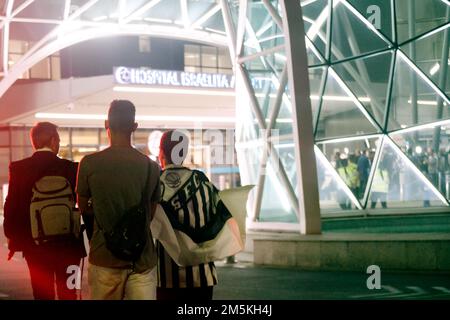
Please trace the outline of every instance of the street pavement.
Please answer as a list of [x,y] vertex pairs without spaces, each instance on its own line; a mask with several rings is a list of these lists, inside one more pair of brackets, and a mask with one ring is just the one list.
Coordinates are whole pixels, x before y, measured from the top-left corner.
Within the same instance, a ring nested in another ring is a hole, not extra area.
[[[426,300],[450,300],[450,274],[428,273],[381,272],[381,288],[369,290],[367,286],[367,280],[370,275],[364,270],[357,272],[346,272],[342,271],[332,272],[299,270],[294,268],[286,268],[257,266],[250,262],[247,254],[244,262],[238,254],[236,263],[230,264],[223,262],[217,262],[218,269],[219,283],[214,290],[214,300],[336,300],[409,300],[413,299]],[[32,299],[28,270],[25,261],[20,254],[16,254],[11,261],[6,261],[7,251],[5,240],[1,234],[0,261],[0,300],[13,300]],[[88,299],[87,276],[87,268],[85,265],[82,284],[83,299]]]

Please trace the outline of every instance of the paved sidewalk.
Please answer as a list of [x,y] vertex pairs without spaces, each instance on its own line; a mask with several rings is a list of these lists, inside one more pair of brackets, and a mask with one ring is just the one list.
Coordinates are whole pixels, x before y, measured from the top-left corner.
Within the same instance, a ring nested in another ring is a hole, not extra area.
[[[368,290],[367,285],[368,275],[364,269],[359,272],[332,271],[334,272],[300,270],[295,268],[286,268],[257,266],[252,263],[252,252],[245,252],[237,256],[237,263],[229,264],[222,262],[217,263],[218,269],[219,283],[214,290],[214,300],[292,300],[315,299],[325,300],[338,299],[433,299],[441,299],[450,300],[450,274],[406,273],[381,272],[381,289]],[[16,254],[11,261],[6,261],[7,253],[6,242],[2,232],[0,232],[0,300],[32,299],[32,295],[28,271],[25,261],[20,254]],[[87,275],[87,266],[85,266],[83,280],[83,297],[88,298]]]

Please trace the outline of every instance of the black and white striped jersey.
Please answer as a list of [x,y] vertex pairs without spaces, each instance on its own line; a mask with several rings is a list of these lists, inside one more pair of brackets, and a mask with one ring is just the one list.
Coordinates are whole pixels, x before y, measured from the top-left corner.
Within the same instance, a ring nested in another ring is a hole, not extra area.
[[[174,229],[181,230],[197,243],[213,239],[224,223],[216,214],[220,210],[227,210],[219,216],[226,216],[230,213],[222,204],[218,195],[218,191],[202,172],[179,166],[167,166],[161,175],[161,204]],[[161,243],[157,242],[158,264],[158,286],[164,288],[187,288],[212,286],[217,284],[217,274],[214,262],[207,263],[194,266],[180,267],[175,262],[168,254]]]

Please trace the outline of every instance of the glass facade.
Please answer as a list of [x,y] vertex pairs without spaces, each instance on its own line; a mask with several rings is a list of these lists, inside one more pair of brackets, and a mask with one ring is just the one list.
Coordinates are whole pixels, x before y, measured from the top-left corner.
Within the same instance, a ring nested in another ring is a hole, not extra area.
[[[61,77],[60,56],[58,51],[52,55],[43,59],[38,63],[28,70],[21,76],[18,78],[23,79],[55,80],[59,80]],[[21,59],[34,44],[33,42],[20,40],[10,40],[9,43],[8,66],[11,67]]]
[[184,70],[187,72],[210,73],[233,74],[232,65],[229,52],[226,48],[222,48],[195,44],[184,44]]
[[[448,208],[450,199],[450,75],[449,71],[450,2],[441,0],[377,0],[366,1],[346,0],[301,0],[310,85],[310,89],[321,214],[338,213],[351,214],[389,213],[401,208],[414,212],[425,212],[430,208]],[[258,165],[251,167],[246,163],[240,163],[243,183],[257,184],[258,190],[253,194],[254,220],[298,223],[299,213],[295,214],[298,199],[293,132],[293,113],[287,84],[293,79],[283,80],[288,50],[283,41],[287,33],[282,31],[286,20],[282,15],[281,0],[240,2],[246,5],[246,18],[236,23],[237,39],[242,35],[242,47],[237,61],[242,65],[241,85],[237,87],[237,108],[240,114],[237,129],[239,159],[257,159]],[[236,2],[228,1],[231,11],[236,9]]]

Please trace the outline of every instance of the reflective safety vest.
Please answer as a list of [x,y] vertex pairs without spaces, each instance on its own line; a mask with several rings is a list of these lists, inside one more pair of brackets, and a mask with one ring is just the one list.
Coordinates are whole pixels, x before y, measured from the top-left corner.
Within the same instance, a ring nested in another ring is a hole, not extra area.
[[357,169],[357,165],[351,162],[349,162],[347,166],[338,168],[338,172],[341,177],[350,189],[351,188],[357,188],[359,185],[359,175]]
[[375,172],[371,188],[372,192],[379,192],[386,193],[388,192],[389,184],[389,174],[387,170],[384,170],[377,168]]

